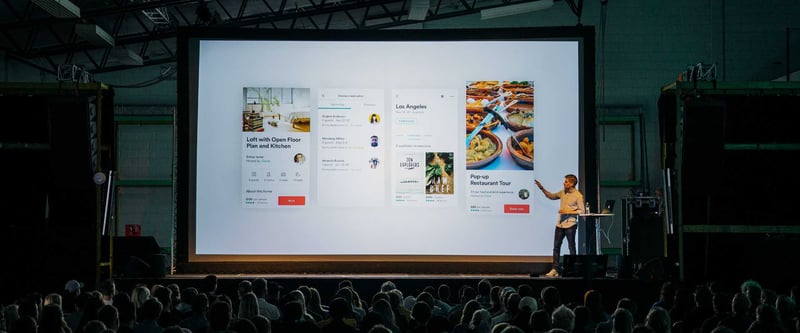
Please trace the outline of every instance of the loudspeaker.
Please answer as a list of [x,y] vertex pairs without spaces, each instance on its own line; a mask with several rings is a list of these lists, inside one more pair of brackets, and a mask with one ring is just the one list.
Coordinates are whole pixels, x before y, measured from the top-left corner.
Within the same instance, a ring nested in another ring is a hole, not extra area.
[[607,272],[608,255],[563,255],[562,258],[563,267],[562,276],[567,277],[585,277],[589,278],[600,277],[605,277]]
[[634,210],[634,215],[629,222],[630,234],[629,242],[631,259],[635,265],[641,265],[650,260],[656,258],[663,258],[665,255],[665,243],[666,237],[663,216],[652,213],[638,213]]
[[122,276],[130,278],[140,278],[147,277],[151,270],[151,266],[144,260],[136,256],[130,256],[125,259],[123,269],[121,273]]
[[165,255],[161,254],[161,250],[153,236],[146,236],[144,237],[114,237],[113,252],[114,250],[114,272],[122,276],[139,278],[144,277],[162,277],[166,275],[166,259]]
[[167,264],[166,255],[162,254],[151,254],[144,258],[133,256],[128,257],[123,264],[123,268],[121,274],[121,276],[128,278],[161,278],[166,276],[167,268]]
[[631,256],[623,255],[609,255],[608,260],[607,268],[607,272],[606,276],[610,277],[614,277],[622,279],[628,279],[632,277],[633,268],[633,264]]
[[636,277],[642,280],[663,280],[666,276],[665,262],[663,258],[652,258],[642,264],[640,268],[635,272]]

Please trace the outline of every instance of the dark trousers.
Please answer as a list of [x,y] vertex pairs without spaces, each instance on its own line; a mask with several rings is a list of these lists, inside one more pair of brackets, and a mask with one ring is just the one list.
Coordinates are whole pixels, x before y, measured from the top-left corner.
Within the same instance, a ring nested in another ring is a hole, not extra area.
[[562,228],[556,227],[555,233],[553,253],[553,268],[559,271],[560,267],[559,263],[560,257],[560,251],[564,237],[568,238],[567,239],[569,251],[571,255],[576,255],[576,248],[575,237],[577,228],[577,224],[569,228]]

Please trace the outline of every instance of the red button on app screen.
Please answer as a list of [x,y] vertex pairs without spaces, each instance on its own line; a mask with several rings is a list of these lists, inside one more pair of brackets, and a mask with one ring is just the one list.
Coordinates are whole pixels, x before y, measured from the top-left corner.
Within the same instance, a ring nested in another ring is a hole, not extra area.
[[504,212],[508,214],[526,214],[530,212],[530,206],[526,204],[508,204],[504,205]]
[[279,196],[278,199],[278,205],[281,206],[300,206],[305,205],[305,197],[303,196]]

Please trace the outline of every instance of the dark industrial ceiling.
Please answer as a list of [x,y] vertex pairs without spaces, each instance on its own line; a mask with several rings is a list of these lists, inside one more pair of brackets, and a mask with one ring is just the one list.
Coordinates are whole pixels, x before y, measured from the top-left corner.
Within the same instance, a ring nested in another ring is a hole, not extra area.
[[[372,1],[350,0],[87,0],[71,0],[80,10],[79,17],[57,17],[44,10],[40,2],[57,3],[64,0],[2,0],[0,7],[0,46],[9,57],[49,73],[58,74],[59,65],[77,65],[92,73],[110,72],[143,65],[155,65],[176,62],[176,40],[179,29],[200,26],[233,28],[338,30],[347,29],[384,29],[477,13],[485,9],[517,4],[537,2],[537,0],[382,0]],[[78,25],[100,29],[113,39],[112,45],[90,40],[76,30]],[[579,18],[582,1],[567,0],[567,2]],[[141,58],[141,64],[131,62],[125,54],[134,54]],[[409,12],[422,7],[424,20],[414,13],[409,19]]]

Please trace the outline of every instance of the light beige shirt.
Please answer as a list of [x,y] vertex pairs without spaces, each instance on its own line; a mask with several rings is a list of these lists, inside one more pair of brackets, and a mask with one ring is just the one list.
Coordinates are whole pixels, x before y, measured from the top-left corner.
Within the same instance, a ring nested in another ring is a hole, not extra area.
[[559,218],[556,225],[559,228],[570,228],[577,224],[577,215],[585,212],[584,198],[580,190],[574,189],[566,194],[563,189],[560,191],[555,193],[551,193],[547,197],[553,200],[560,199],[560,211],[565,212],[575,212],[570,214],[559,214]]

